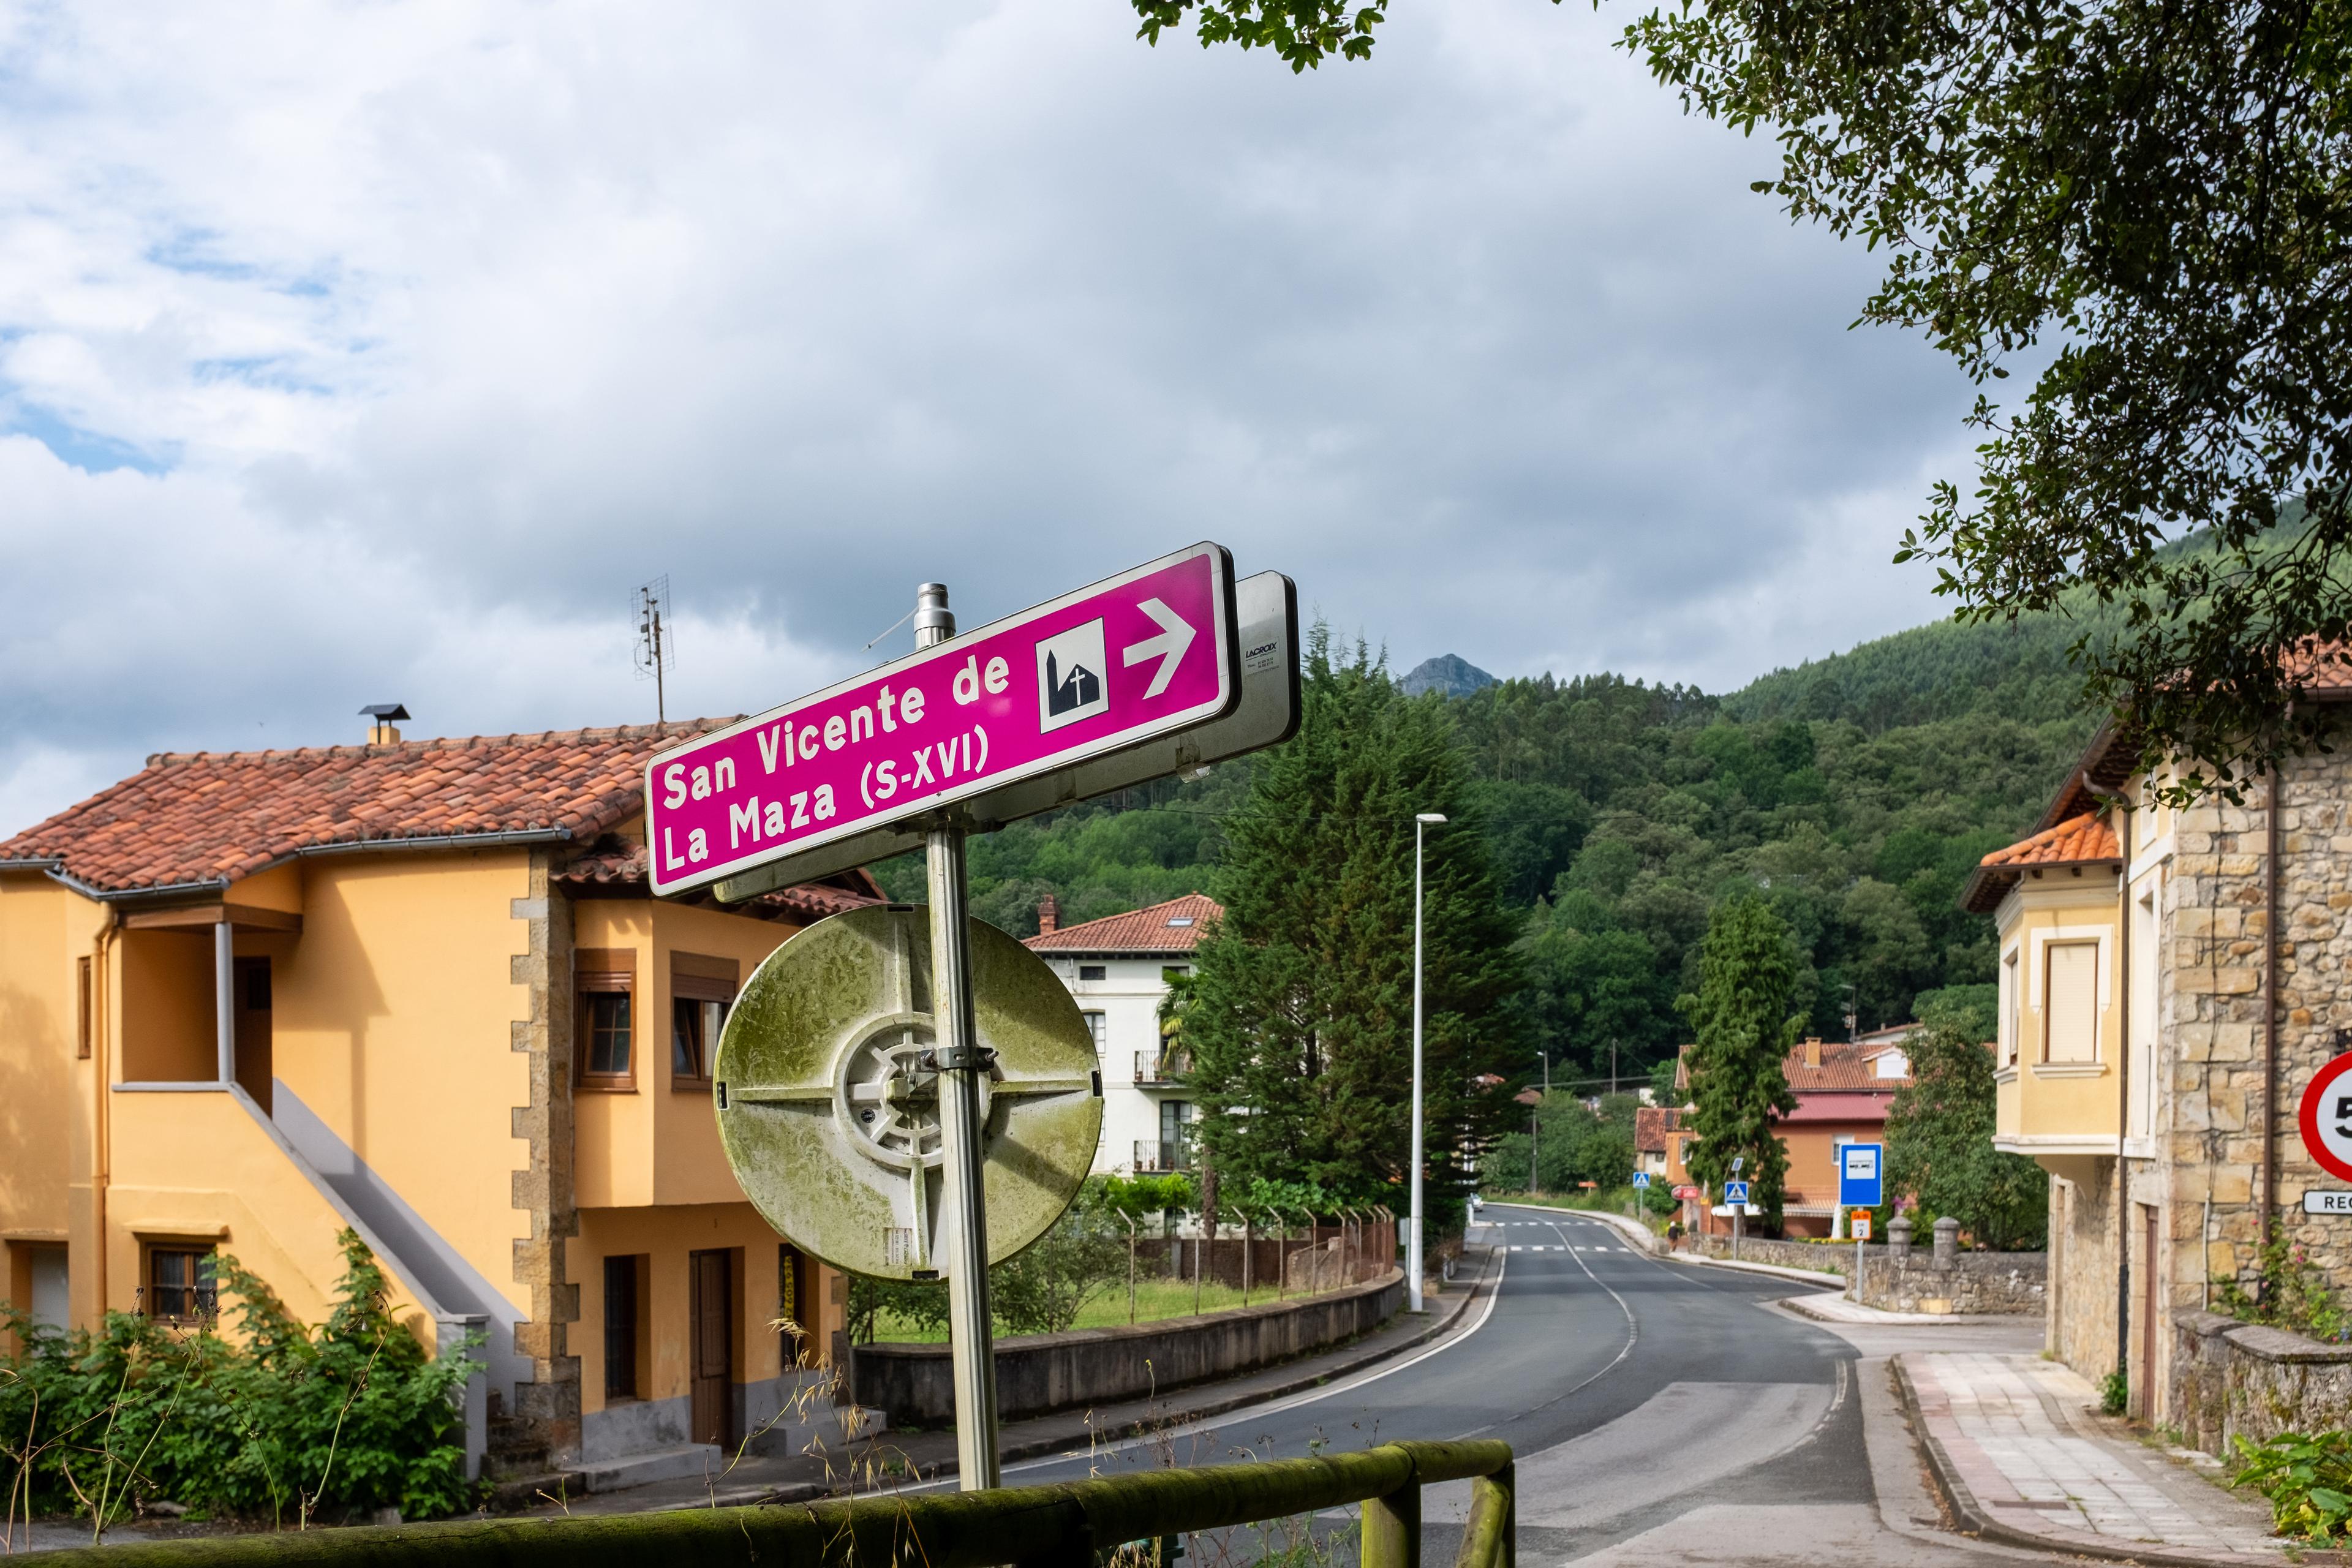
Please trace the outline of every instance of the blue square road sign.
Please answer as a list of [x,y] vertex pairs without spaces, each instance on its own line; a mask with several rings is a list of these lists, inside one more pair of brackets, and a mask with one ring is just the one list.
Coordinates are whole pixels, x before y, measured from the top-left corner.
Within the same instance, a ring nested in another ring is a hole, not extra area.
[[1746,1205],[1749,1200],[1749,1183],[1743,1181],[1728,1181],[1724,1184],[1724,1201],[1727,1204]]
[[1877,1207],[1884,1202],[1884,1148],[1880,1142],[1845,1144],[1839,1148],[1839,1205],[1845,1207]]
[[1637,1189],[1647,1188],[1651,1184],[1649,1173],[1638,1172],[1633,1174],[1633,1184]]

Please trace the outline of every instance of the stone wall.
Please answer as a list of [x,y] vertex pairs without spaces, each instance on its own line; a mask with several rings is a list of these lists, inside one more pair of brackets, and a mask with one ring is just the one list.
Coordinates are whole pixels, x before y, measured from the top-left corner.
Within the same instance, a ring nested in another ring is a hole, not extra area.
[[2236,1436],[2257,1443],[2286,1431],[2307,1433],[2352,1426],[2352,1346],[2326,1344],[2284,1331],[2252,1325],[2206,1311],[2184,1311],[2175,1316],[2174,1397],[2170,1418],[2187,1446],[2223,1457],[2233,1455]]
[[2116,1184],[2113,1161],[2084,1161],[2081,1180],[2055,1177],[2050,1180],[2048,1280],[2051,1307],[2046,1326],[2044,1350],[2095,1384],[2116,1369],[2117,1282]]
[[[999,1340],[995,1343],[1000,1414],[1005,1419],[1113,1402],[1249,1371],[1315,1352],[1370,1331],[1396,1314],[1404,1300],[1403,1275],[1393,1270],[1386,1279],[1306,1299],[1160,1322]],[[941,1426],[953,1421],[953,1394],[948,1344],[880,1343],[856,1350],[853,1377],[856,1403],[887,1410],[893,1426]]]
[[[1817,1244],[1748,1237],[1740,1240],[1737,1254],[1739,1261],[1797,1268],[1846,1278],[1853,1263],[1854,1246],[1851,1243]],[[1702,1257],[1728,1259],[1733,1258],[1732,1239],[1727,1235],[1685,1235],[1680,1248]],[[1873,1262],[1885,1252],[1884,1247],[1870,1247],[1869,1251]]]
[[1864,1263],[1860,1299],[1864,1305],[1889,1311],[1979,1314],[2042,1315],[2045,1308],[2046,1255],[2039,1253],[1961,1253],[1939,1268],[1931,1255],[1916,1249],[1900,1262],[1886,1255],[1886,1248],[1874,1248]]
[[[2303,1148],[2296,1121],[2300,1093],[2322,1064],[2352,1044],[2352,753],[2340,750],[2284,763],[2276,785],[2279,847],[2276,1019],[2278,1091],[2274,1104],[2263,1105],[2263,944],[2269,935],[2264,878],[2271,804],[2263,788],[2250,791],[2246,806],[2204,805],[2180,814],[2165,894],[2167,942],[2159,974],[2159,1026],[2169,1057],[2157,1116],[2167,1163],[2167,1309],[2175,1313],[2199,1309],[2213,1279],[2255,1287],[2265,1194],[2258,1191],[2266,1134],[2277,1150],[2279,1189],[2271,1206],[2284,1237],[2301,1250],[2332,1293],[2352,1292],[2352,1226],[2339,1217],[2304,1215],[2300,1202],[2306,1188],[2340,1189],[2348,1184],[2322,1173]],[[2192,1356],[2190,1340],[2176,1334],[2170,1372],[2176,1395],[2203,1399],[2210,1376]],[[2169,1399],[2160,1414],[2176,1419]]]

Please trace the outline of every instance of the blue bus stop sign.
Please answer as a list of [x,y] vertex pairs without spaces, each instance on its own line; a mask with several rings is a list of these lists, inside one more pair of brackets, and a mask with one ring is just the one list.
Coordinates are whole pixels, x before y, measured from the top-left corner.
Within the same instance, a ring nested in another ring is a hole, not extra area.
[[1839,1148],[1839,1205],[1844,1207],[1876,1207],[1884,1203],[1883,1182],[1884,1149],[1880,1142],[1845,1144]]

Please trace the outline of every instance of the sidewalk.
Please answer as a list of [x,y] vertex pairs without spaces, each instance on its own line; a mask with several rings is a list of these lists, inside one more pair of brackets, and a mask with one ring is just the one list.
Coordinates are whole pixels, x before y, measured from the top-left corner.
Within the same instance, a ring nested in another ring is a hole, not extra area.
[[[1381,1329],[1327,1352],[1280,1363],[1252,1374],[1185,1387],[1159,1397],[1045,1415],[1009,1424],[1001,1430],[1000,1454],[1007,1462],[1088,1450],[1093,1445],[1172,1428],[1315,1387],[1426,1344],[1457,1329],[1492,1274],[1496,1255],[1491,1249],[1465,1248],[1465,1268],[1452,1284],[1433,1283],[1426,1313],[1418,1318],[1402,1312]],[[845,1449],[768,1458],[747,1458],[718,1473],[547,1502],[524,1513],[613,1514],[764,1502],[792,1502],[935,1481],[956,1474],[956,1439],[953,1431],[887,1432]]]
[[1959,1325],[1980,1322],[2040,1321],[2016,1315],[1900,1312],[1878,1309],[1853,1301],[1839,1292],[1826,1292],[1818,1295],[1789,1297],[1779,1305],[1818,1321],[1892,1326]]
[[[1990,1541],[2088,1556],[2165,1564],[2213,1563],[2277,1565],[2289,1560],[2288,1544],[2269,1534],[2269,1509],[2258,1499],[2235,1493],[2104,1427],[2089,1411],[2096,1394],[2089,1382],[2060,1364],[2023,1354],[1910,1352],[1895,1358],[1898,1388],[1931,1473],[1961,1529]],[[2296,1561],[2340,1561],[2336,1553],[2298,1552]]]

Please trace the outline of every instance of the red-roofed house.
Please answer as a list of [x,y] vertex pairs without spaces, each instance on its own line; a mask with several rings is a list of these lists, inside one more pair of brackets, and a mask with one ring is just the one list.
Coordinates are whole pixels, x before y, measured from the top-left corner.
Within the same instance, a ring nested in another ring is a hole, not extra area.
[[1194,946],[1223,910],[1206,895],[1190,894],[1140,910],[1065,927],[1058,923],[1058,902],[1050,893],[1039,905],[1039,931],[1026,945],[1046,959],[1074,994],[1094,1034],[1103,1075],[1105,1113],[1096,1172],[1165,1172],[1190,1169],[1193,1103],[1184,1089],[1182,1052],[1164,1047],[1158,1013],[1172,975],[1190,973]]
[[[473,1457],[509,1475],[573,1469],[599,1487],[689,1472],[788,1406],[844,1323],[839,1278],[782,1245],[740,1194],[716,1138],[707,1067],[740,978],[803,923],[879,897],[862,873],[734,908],[652,900],[646,880],[640,773],[647,756],[702,723],[406,742],[382,719],[362,746],[152,757],[144,770],[0,845],[0,1296],[58,1325],[94,1326],[104,1310],[208,1320],[216,1254],[234,1253],[308,1321],[323,1318],[340,1271],[336,1236],[356,1229],[386,1266],[402,1314],[430,1347],[475,1331],[488,1337],[467,1416]],[[780,1310],[811,1331],[803,1348],[770,1329]]]
[[[1784,1231],[1791,1237],[1824,1237],[1845,1234],[1837,1202],[1837,1149],[1848,1143],[1883,1142],[1885,1119],[1895,1092],[1912,1083],[1910,1063],[1900,1041],[1915,1026],[1906,1024],[1853,1042],[1826,1042],[1810,1037],[1783,1058],[1783,1074],[1798,1101],[1795,1110],[1774,1122],[1790,1162],[1783,1186]],[[1667,1144],[1667,1178],[1675,1184],[1690,1184],[1685,1151],[1696,1142],[1683,1113],[1674,1112],[1675,1121],[1658,1131]],[[1685,1201],[1685,1222],[1695,1229],[1727,1229],[1729,1224],[1708,1212],[1716,1194]],[[1676,1089],[1689,1091],[1691,1045],[1679,1047]]]

